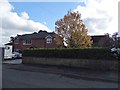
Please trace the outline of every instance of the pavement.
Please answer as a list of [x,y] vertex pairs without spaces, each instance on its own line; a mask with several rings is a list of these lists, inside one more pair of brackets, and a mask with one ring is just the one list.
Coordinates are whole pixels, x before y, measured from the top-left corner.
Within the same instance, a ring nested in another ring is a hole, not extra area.
[[[45,66],[32,66],[20,64],[3,64],[2,67],[2,88],[3,90],[7,88],[7,89],[11,89],[10,88],[14,90],[13,88],[20,90],[19,89],[19,88],[26,89],[30,89],[32,88],[36,90],[36,88],[53,88],[71,88],[75,89],[76,88],[81,90],[83,88],[102,88],[102,90],[108,90],[108,88],[113,89],[111,90],[116,90],[118,87],[118,83],[115,82],[103,81],[92,79],[88,79],[88,77],[85,78],[81,77],[72,76],[73,74],[73,70],[72,72],[70,68],[63,67]],[[68,73],[70,75],[64,75]],[[86,71],[86,74],[89,74],[89,72],[87,73]],[[80,71],[82,72],[81,69]]]
[[22,64],[22,59],[17,59],[13,60],[7,60],[3,61],[3,64]]
[[91,70],[80,68],[74,68],[59,66],[55,66],[39,65],[28,65],[22,64],[22,60],[20,59],[15,59],[17,60],[12,60],[4,61],[3,64],[7,64],[7,66],[8,68],[20,71],[24,71],[35,72],[48,73],[52,74],[61,75],[61,77],[67,77],[77,79],[89,80],[94,81],[100,81],[105,82],[118,83],[118,71],[105,71]]

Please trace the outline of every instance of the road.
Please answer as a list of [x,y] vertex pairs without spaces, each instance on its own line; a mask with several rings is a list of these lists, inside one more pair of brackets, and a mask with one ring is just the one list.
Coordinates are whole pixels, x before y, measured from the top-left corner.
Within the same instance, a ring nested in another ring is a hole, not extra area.
[[[41,72],[36,72],[24,70],[21,70],[15,69],[16,66],[17,68],[17,65],[14,66],[14,68],[12,68],[13,66],[12,65],[4,64],[3,63],[2,71],[3,75],[2,73],[2,80],[3,80],[2,84],[2,88],[118,88],[118,84],[114,82],[113,83],[111,82],[94,81],[90,80],[78,79],[61,76],[60,74],[47,73]],[[27,65],[23,67],[25,68],[30,68],[27,66]],[[38,66],[37,68],[39,68]]]

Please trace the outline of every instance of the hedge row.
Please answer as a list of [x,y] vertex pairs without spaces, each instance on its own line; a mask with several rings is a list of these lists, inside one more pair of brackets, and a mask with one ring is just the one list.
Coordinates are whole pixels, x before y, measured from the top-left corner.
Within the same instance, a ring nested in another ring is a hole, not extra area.
[[113,58],[111,54],[109,49],[102,48],[98,49],[100,48],[93,48],[89,49],[31,49],[23,51],[23,58],[24,56],[31,57],[40,57],[55,58],[66,58],[81,59],[94,59],[101,60],[99,59],[108,60],[115,60],[115,58]]

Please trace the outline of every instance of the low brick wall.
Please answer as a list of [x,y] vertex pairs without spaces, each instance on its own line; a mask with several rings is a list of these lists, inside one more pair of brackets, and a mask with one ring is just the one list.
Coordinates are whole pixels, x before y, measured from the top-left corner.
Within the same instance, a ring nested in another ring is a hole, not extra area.
[[118,70],[118,62],[116,59],[115,61],[111,60],[94,60],[80,59],[70,59],[56,58],[46,58],[32,57],[23,57],[23,59],[22,63],[25,64],[36,64],[51,65],[63,66],[76,67],[87,68],[91,69],[102,70]]

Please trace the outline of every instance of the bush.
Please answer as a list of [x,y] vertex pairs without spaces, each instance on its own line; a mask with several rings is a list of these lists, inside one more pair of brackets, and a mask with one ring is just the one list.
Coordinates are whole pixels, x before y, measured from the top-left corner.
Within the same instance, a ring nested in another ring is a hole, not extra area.
[[40,57],[47,58],[45,57],[50,58],[66,58],[81,59],[94,59],[101,60],[99,59],[108,60],[114,60],[114,57],[112,57],[109,49],[103,48],[88,48],[86,49],[31,49],[23,51],[23,58],[24,56],[31,57]]

